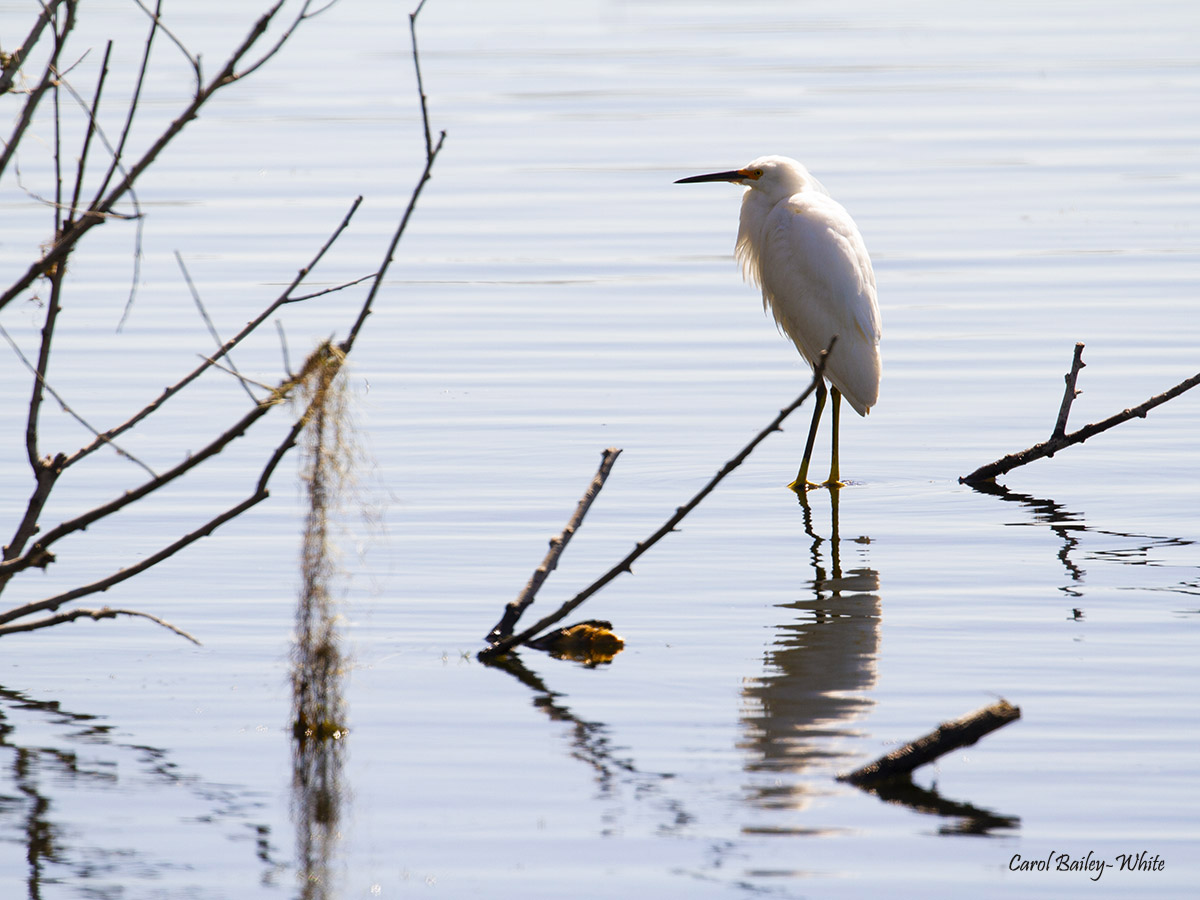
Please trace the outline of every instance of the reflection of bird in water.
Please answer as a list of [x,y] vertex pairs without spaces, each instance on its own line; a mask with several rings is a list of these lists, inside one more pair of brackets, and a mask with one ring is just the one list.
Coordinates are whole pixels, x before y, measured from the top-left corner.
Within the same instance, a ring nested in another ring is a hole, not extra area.
[[[849,723],[862,716],[873,703],[866,693],[876,682],[875,662],[879,646],[880,599],[878,595],[879,574],[866,566],[842,572],[838,528],[838,492],[831,495],[831,527],[828,542],[814,531],[810,507],[804,505],[805,532],[812,538],[811,551],[814,577],[810,583],[812,595],[780,607],[800,614],[777,627],[775,640],[765,657],[767,671],[744,690],[746,739],[744,746],[755,754],[747,767],[750,771],[803,771],[815,761],[843,755],[834,745],[833,739],[853,734]],[[769,806],[798,806],[800,785],[758,786],[756,802]]]
[[[863,417],[878,400],[881,366],[878,347],[881,331],[874,275],[867,249],[855,222],[798,161],[779,156],[763,156],[741,169],[679,179],[678,184],[723,181],[745,185],[735,252],[745,274],[762,288],[764,303],[805,360],[814,366],[833,338],[838,338],[825,364],[823,376],[832,384],[832,453],[830,473],[825,485],[840,486],[838,443],[841,396]],[[791,487],[801,494],[814,485],[807,479],[816,433],[827,395],[824,379],[819,383],[814,413],[800,469]]]

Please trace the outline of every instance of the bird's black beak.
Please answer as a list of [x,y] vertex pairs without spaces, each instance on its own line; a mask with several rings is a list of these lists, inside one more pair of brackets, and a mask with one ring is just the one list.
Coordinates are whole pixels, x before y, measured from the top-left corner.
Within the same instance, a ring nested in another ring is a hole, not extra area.
[[674,183],[678,184],[717,182],[726,182],[741,183],[750,176],[745,170],[734,170],[709,174],[698,175],[679,179]]

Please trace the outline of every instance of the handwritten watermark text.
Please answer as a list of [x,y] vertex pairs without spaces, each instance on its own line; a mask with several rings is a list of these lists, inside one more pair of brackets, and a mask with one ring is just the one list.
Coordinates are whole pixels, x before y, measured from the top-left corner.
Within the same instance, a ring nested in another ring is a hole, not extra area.
[[1093,851],[1088,851],[1085,856],[1074,856],[1069,853],[1051,851],[1042,858],[1026,858],[1016,853],[1009,859],[1008,870],[1018,872],[1082,872],[1093,881],[1098,881],[1107,870],[1138,872],[1157,872],[1165,870],[1166,862],[1158,855],[1144,850],[1139,852],[1118,854],[1109,860],[1096,855]]

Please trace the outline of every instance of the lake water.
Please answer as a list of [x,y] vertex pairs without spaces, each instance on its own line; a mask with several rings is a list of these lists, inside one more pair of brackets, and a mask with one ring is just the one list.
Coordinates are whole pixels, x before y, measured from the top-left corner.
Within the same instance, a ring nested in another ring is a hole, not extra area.
[[[324,762],[337,800],[316,825],[293,781],[289,652],[297,593],[303,496],[294,459],[276,475],[270,500],[150,573],[85,602],[151,611],[200,638],[197,648],[144,620],[88,621],[4,639],[0,665],[0,892],[5,897],[564,897],[1193,896],[1200,874],[1197,679],[1200,674],[1200,393],[1189,393],[1118,429],[1000,478],[1004,492],[972,491],[957,477],[1050,435],[1076,340],[1086,344],[1072,429],[1130,407],[1200,371],[1200,14],[1193,3],[1100,4],[535,2],[429,1],[417,24],[433,124],[449,137],[349,367],[360,459],[338,539],[349,735]],[[178,249],[223,337],[260,310],[314,253],[360,193],[365,205],[314,280],[331,286],[376,268],[424,158],[404,7],[347,0],[305,27],[273,64],[217,97],[141,185],[145,224],[140,292],[124,330],[115,332],[132,278],[133,226],[108,223],[74,262],[50,382],[87,419],[107,428],[150,399],[212,346],[173,259]],[[661,524],[807,384],[806,369],[732,262],[739,188],[671,183],[682,176],[737,167],[766,152],[799,157],[857,219],[874,259],[884,326],[882,397],[868,419],[843,418],[842,492],[813,492],[807,511],[789,491],[809,419],[803,407],[671,535],[577,613],[610,620],[627,645],[611,664],[589,667],[525,650],[513,671],[481,665],[473,655],[569,516],[608,445],[625,452],[529,615],[542,615],[592,581]],[[105,576],[246,496],[289,421],[277,413],[209,472],[58,546],[58,563],[9,586],[4,609]],[[835,777],[1000,696],[1021,708],[1022,719],[916,773],[916,795],[880,798]],[[218,375],[124,445],[154,468],[165,469],[248,408],[233,379]],[[49,165],[28,144],[0,187],[0,262],[8,285],[48,235]],[[0,353],[0,506],[6,543],[31,488],[23,446],[28,374],[6,346]],[[69,77],[90,95],[103,37],[117,36],[112,90],[127,82],[145,19],[130,3],[84,4],[72,59],[96,47]],[[233,3],[165,5],[173,30],[214,69],[256,14]],[[143,480],[143,470],[100,453],[62,486],[44,521],[51,525]],[[292,363],[330,332],[342,337],[363,295],[345,291],[283,314]],[[189,70],[163,41],[139,136],[171,116],[189,91]],[[234,357],[248,377],[280,378],[279,340],[272,329]],[[27,355],[36,354],[40,307],[19,299],[0,318]],[[73,449],[89,438],[73,420],[47,408],[42,450]],[[31,25],[29,3],[0,2],[0,47],[9,52]],[[1144,852],[1162,866],[1121,872],[1122,855]]]

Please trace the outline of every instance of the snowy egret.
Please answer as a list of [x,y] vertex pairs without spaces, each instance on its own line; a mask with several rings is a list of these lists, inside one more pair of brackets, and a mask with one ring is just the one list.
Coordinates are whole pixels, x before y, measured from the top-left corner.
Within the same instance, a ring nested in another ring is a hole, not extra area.
[[[878,347],[881,329],[873,270],[865,244],[854,221],[797,160],[779,156],[763,156],[740,169],[679,179],[676,183],[731,182],[748,187],[743,196],[735,253],[745,276],[761,287],[765,306],[808,364],[814,365],[833,337],[838,338],[824,368],[824,378],[832,384],[832,461],[827,486],[840,487],[838,447],[841,396],[863,417],[877,401],[881,369]],[[799,494],[815,486],[807,477],[817,431],[828,391],[823,380],[818,384],[817,398],[805,450],[796,481],[789,486]]]

